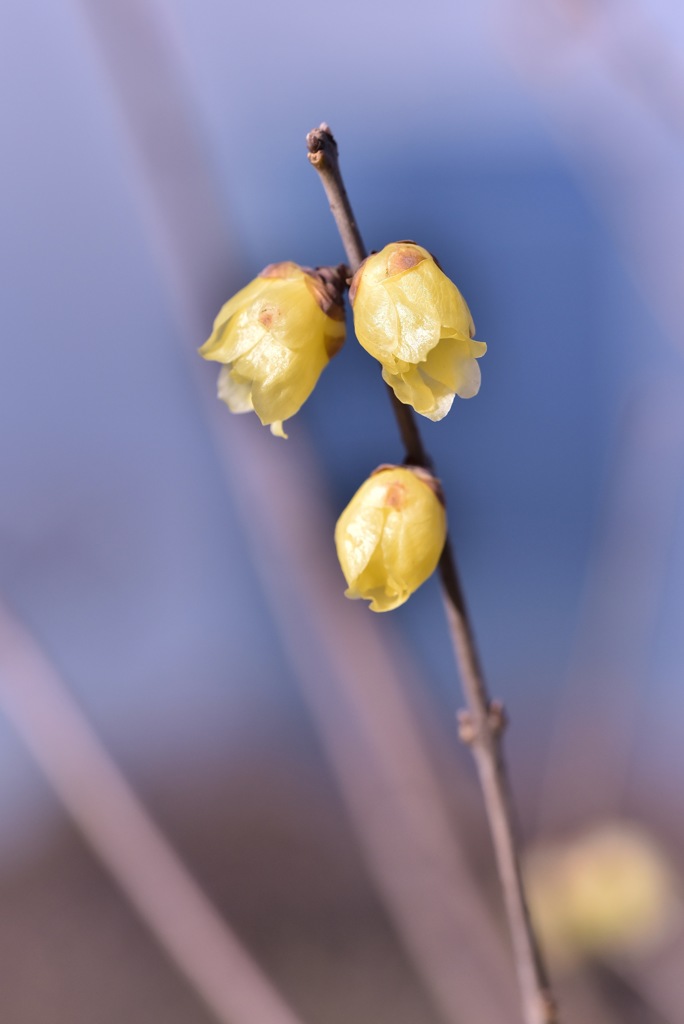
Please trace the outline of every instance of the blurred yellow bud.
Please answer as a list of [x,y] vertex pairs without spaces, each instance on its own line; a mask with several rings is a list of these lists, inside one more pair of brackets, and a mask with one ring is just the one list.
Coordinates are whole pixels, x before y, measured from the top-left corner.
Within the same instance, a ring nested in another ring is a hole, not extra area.
[[485,343],[472,340],[474,325],[466,303],[456,286],[444,274],[428,251],[412,242],[396,242],[389,245],[363,262],[353,279],[350,291],[356,334],[361,345],[382,364],[382,376],[400,401],[432,420],[441,420],[448,412],[457,393],[462,399],[476,395],[480,387],[480,370],[477,361],[486,351]]
[[343,344],[345,333],[343,297],[346,267],[306,269],[290,261],[267,266],[261,274],[226,303],[215,320],[212,335],[199,351],[204,358],[225,364],[219,375],[218,394],[234,414],[255,411],[262,423],[270,425],[272,433],[286,438],[282,424],[299,410],[312,391],[323,369]]
[[426,470],[383,465],[363,483],[339,518],[335,532],[335,540],[339,561],[348,585],[346,597],[369,600],[371,610],[378,612],[389,611],[401,605],[429,577],[436,567],[445,543],[447,527],[445,511],[438,483]]
[[549,956],[561,967],[570,967],[583,957],[617,954],[651,947],[666,935],[675,921],[679,904],[678,883],[666,857],[653,838],[642,829],[624,822],[606,822],[572,841],[543,845],[532,851],[528,859],[527,878],[531,912]]

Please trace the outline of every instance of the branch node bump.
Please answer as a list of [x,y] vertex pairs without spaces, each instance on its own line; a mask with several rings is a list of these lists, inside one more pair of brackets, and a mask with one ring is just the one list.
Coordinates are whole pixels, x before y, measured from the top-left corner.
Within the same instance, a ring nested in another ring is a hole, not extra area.
[[483,733],[488,733],[491,739],[498,740],[504,731],[508,723],[508,717],[503,703],[497,700],[492,700],[488,706],[486,719],[476,723],[475,716],[468,710],[462,710],[458,712],[457,718],[459,740],[468,745],[472,745],[482,737]]

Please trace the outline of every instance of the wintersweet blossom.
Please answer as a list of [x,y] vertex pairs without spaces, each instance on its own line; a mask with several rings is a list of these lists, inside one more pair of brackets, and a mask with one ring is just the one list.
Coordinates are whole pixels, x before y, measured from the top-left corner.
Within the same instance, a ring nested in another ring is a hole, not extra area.
[[363,483],[339,518],[335,532],[335,540],[339,561],[348,585],[346,597],[369,600],[371,610],[378,612],[389,611],[401,605],[431,574],[437,566],[446,538],[446,515],[438,483],[427,471],[417,468],[382,466]]
[[224,304],[215,321],[212,334],[199,351],[203,358],[223,363],[218,382],[218,394],[233,413],[256,412],[263,425],[269,425],[273,434],[284,437],[283,423],[297,412],[312,392],[323,369],[343,344],[345,333],[343,294],[345,267],[308,269],[292,262],[282,262],[268,266],[250,283]]
[[527,881],[531,912],[548,954],[556,967],[570,969],[586,958],[641,952],[655,948],[682,919],[678,896],[678,881],[667,856],[653,835],[634,823],[623,821],[604,821],[571,839],[546,843],[534,848],[527,857]]
[[480,371],[477,361],[486,351],[486,344],[472,339],[475,328],[467,305],[455,284],[445,275],[429,252],[413,242],[403,241],[390,244],[364,261],[353,278],[350,291],[356,334],[361,345],[382,364],[382,376],[400,401],[432,420],[440,420],[447,414],[456,394],[465,399],[476,395],[480,387]]

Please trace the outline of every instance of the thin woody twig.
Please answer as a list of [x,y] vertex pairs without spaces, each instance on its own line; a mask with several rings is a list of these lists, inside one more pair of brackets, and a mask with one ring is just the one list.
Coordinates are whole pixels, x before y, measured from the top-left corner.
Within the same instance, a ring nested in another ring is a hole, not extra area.
[[[448,537],[439,564],[445,608],[468,710],[460,713],[460,736],[471,746],[479,777],[489,823],[512,941],[525,1024],[557,1024],[557,1011],[527,907],[515,835],[513,810],[501,742],[506,717],[501,705],[491,700],[482,671],[451,544]],[[323,124],[307,135],[308,158],[318,172],[331,208],[353,274],[367,254],[346,193],[339,166],[337,145],[328,126]],[[431,460],[424,446],[412,409],[398,401],[392,391],[388,389],[409,464],[432,468]]]

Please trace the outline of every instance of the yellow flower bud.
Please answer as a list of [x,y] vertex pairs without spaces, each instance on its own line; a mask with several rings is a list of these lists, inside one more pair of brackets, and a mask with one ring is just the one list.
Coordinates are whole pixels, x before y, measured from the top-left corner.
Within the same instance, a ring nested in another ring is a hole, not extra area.
[[371,610],[379,612],[392,610],[402,604],[431,574],[437,566],[445,542],[447,528],[445,511],[437,482],[426,470],[384,465],[374,472],[358,490],[338,520],[335,535],[338,558],[348,586],[346,597],[369,600]]
[[306,269],[291,261],[267,266],[259,276],[229,300],[221,309],[214,323],[212,335],[199,351],[204,358],[225,364],[219,374],[218,395],[235,414],[254,410],[264,425],[270,424],[272,433],[286,438],[282,424],[299,410],[312,391],[323,369],[343,344],[345,333],[343,295],[346,267]]
[[527,875],[531,913],[540,932],[544,947],[558,967],[570,968],[584,957],[609,955],[649,949],[663,939],[674,924],[679,910],[678,885],[667,858],[652,836],[634,825],[623,822],[605,822],[567,843],[545,844],[534,849],[528,858]]
[[476,395],[480,387],[480,370],[476,360],[486,353],[485,343],[472,340],[474,325],[466,303],[456,286],[444,274],[428,251],[412,242],[396,242],[389,245],[363,262],[353,279],[350,291],[356,334],[361,345],[382,364],[382,376],[400,401],[432,420],[441,420],[450,409],[455,395],[466,398]]

